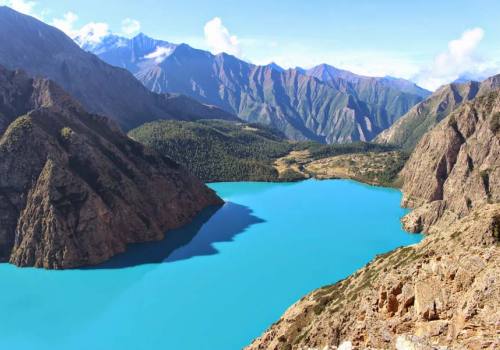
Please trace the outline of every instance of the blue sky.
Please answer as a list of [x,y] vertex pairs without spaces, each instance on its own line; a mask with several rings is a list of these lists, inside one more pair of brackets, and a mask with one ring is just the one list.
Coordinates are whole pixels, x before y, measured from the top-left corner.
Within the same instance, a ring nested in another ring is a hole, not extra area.
[[362,74],[371,75],[392,75],[412,79],[431,89],[465,74],[480,76],[500,72],[500,0],[412,0],[319,0],[313,1],[277,0],[228,1],[176,0],[165,1],[151,0],[132,1],[102,0],[76,0],[66,1],[44,0],[0,0],[4,4],[35,15],[48,23],[56,24],[73,36],[86,25],[101,23],[101,30],[129,36],[141,31],[153,37],[174,42],[185,42],[197,48],[208,49],[214,52],[227,51],[254,63],[263,64],[273,61],[286,67],[302,66],[307,67],[324,62]]

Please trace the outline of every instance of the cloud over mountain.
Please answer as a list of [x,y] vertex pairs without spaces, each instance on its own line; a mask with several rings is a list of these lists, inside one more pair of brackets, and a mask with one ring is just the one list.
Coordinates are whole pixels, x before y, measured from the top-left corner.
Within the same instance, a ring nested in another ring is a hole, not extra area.
[[216,17],[206,23],[204,27],[205,40],[211,51],[215,54],[223,52],[231,54],[240,58],[242,53],[239,40],[238,40],[237,36],[230,34],[228,29],[223,25],[221,18]]
[[144,56],[145,59],[154,59],[155,63],[160,63],[173,52],[174,49],[171,47],[158,46],[155,51],[152,52]]
[[140,31],[141,27],[141,23],[138,20],[129,18],[125,18],[122,22],[122,26],[121,30],[125,35],[130,36],[136,34]]
[[446,50],[437,55],[429,68],[422,69],[420,73],[414,79],[419,85],[433,90],[444,84],[451,82],[466,76],[469,78],[479,78],[488,75],[490,71],[498,70],[500,67],[497,63],[483,59],[478,53],[478,48],[485,35],[485,31],[481,27],[476,27],[463,32],[460,38],[456,39],[450,41]]
[[4,5],[8,6],[17,11],[34,17],[39,17],[35,12],[36,1],[16,0],[0,0],[0,6]]

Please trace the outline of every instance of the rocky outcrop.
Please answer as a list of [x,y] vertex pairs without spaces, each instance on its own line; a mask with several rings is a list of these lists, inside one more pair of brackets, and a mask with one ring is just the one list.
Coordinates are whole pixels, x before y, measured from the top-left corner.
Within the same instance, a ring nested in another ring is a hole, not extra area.
[[157,155],[123,135],[114,124],[105,118],[90,114],[52,82],[44,79],[31,79],[21,72],[13,72],[0,69],[0,259],[17,265],[60,269],[97,264],[124,250],[129,243],[163,239],[166,230],[174,228],[186,223],[203,208],[222,203],[215,193],[168,158]]
[[94,55],[83,50],[61,31],[34,18],[17,12],[5,6],[0,6],[0,65],[12,70],[22,69],[32,76],[39,76],[50,79],[55,82],[82,104],[87,111],[107,116],[114,119],[125,131],[149,121],[164,119],[184,120],[215,119],[238,120],[236,116],[213,106],[208,106],[186,97],[172,94],[156,94],[149,91],[127,71],[107,64]]
[[477,207],[486,203],[497,203],[500,199],[500,89],[478,98],[471,102],[465,104],[450,115],[422,138],[403,170],[402,175],[404,181],[403,190],[403,206],[416,209],[404,218],[403,222],[406,229],[413,232],[430,231],[432,226],[437,224],[446,225],[458,218],[464,217]]
[[462,83],[453,83],[443,86],[426,99],[415,106],[399,119],[389,128],[380,133],[374,141],[383,144],[394,144],[408,150],[413,150],[423,135],[460,106],[476,97],[484,95],[500,87],[500,74],[487,79],[481,83],[473,81]]
[[494,349],[500,346],[497,333],[498,321],[500,317],[500,250],[499,246],[500,218],[500,204],[486,204],[446,229],[436,232],[417,245],[398,249],[390,253],[379,256],[365,267],[343,281],[317,290],[306,296],[294,305],[267,331],[246,349],[252,350],[305,349],[335,349],[342,344],[349,344],[355,349],[413,349],[432,350],[441,347],[449,349]]
[[416,209],[402,221],[407,229],[432,233],[417,245],[401,248],[380,256],[348,278],[333,285],[316,290],[296,303],[260,337],[251,344],[247,349],[335,349],[339,348],[372,349],[495,349],[499,347],[498,324],[500,317],[500,216],[499,175],[500,91],[496,91],[463,105],[422,138],[403,171],[404,204]]

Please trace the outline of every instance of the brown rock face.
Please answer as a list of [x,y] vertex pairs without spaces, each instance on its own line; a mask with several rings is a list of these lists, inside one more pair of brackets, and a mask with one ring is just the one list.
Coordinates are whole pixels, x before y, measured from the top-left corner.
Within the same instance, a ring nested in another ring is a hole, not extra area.
[[418,349],[429,350],[442,348],[453,349],[499,349],[498,327],[500,316],[500,201],[499,171],[500,92],[496,91],[463,105],[422,138],[404,169],[404,204],[416,209],[403,219],[405,227],[413,231],[433,232],[420,243],[382,255],[343,281],[314,291],[295,304],[270,328],[250,345],[247,349],[335,349],[345,341],[356,349]]
[[429,232],[431,226],[440,223],[445,225],[457,218],[464,217],[477,207],[486,203],[494,203],[500,201],[500,89],[462,106],[439,124],[422,138],[403,170],[402,175],[404,180],[403,191],[403,206],[417,209],[402,220],[406,230],[416,232]]
[[51,81],[40,79],[31,79],[22,73],[0,69],[0,175],[0,259],[9,261],[17,265],[51,268],[70,268],[103,262],[115,254],[124,251],[128,243],[162,239],[166,230],[185,224],[198,212],[206,206],[220,204],[221,200],[209,189],[169,159],[152,153],[124,135],[105,118],[87,113]]

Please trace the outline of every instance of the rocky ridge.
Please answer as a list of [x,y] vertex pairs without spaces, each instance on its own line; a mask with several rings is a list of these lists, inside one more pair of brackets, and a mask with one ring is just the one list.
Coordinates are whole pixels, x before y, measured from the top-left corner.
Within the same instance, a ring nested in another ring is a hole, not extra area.
[[383,144],[392,144],[400,146],[405,149],[412,150],[417,144],[423,135],[456,109],[468,101],[492,91],[500,87],[500,74],[487,79],[481,83],[474,81],[470,81],[462,83],[453,83],[443,86],[426,99],[415,106],[398,120],[389,128],[380,133],[374,141]]
[[430,232],[432,228],[438,225],[446,225],[469,214],[476,208],[486,203],[496,203],[500,201],[500,89],[465,104],[450,115],[422,138],[402,171],[403,185],[403,206],[415,209],[403,219],[405,229],[412,232]]
[[38,78],[34,79],[19,71],[10,71],[0,68],[0,174],[0,239],[0,259],[21,266],[32,266],[58,269],[97,264],[124,250],[129,243],[163,239],[166,230],[174,228],[186,223],[204,207],[222,204],[216,194],[168,158],[157,155],[122,134],[114,123],[103,117],[87,113],[84,109],[52,81]]

